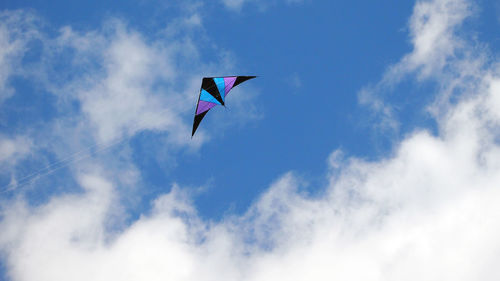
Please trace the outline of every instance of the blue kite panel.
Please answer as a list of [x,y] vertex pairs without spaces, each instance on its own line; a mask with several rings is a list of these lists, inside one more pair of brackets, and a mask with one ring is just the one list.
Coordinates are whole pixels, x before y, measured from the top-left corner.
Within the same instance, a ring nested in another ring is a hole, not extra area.
[[225,85],[224,78],[222,77],[218,78],[213,78],[214,81],[218,88],[218,90],[221,96],[223,101],[225,101]]
[[209,93],[206,90],[202,89],[201,92],[200,96],[200,100],[201,100],[214,103],[219,105],[222,104]]

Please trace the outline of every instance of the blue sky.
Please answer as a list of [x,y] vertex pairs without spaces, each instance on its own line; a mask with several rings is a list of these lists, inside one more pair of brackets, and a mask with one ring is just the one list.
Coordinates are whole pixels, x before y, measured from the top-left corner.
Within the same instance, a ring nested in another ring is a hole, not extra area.
[[[134,157],[147,176],[145,180],[163,192],[173,181],[195,186],[209,184],[213,189],[199,196],[200,206],[209,216],[220,217],[230,205],[240,211],[245,210],[249,204],[276,176],[289,170],[297,170],[318,178],[324,173],[326,156],[333,149],[340,147],[347,153],[363,157],[377,157],[380,152],[389,150],[388,138],[371,129],[371,112],[358,105],[357,92],[366,84],[377,80],[387,65],[411,48],[407,43],[406,22],[412,8],[411,2],[385,8],[388,4],[359,10],[348,4],[306,2],[287,5],[276,3],[262,10],[256,5],[248,4],[244,10],[238,11],[207,3],[198,12],[204,24],[190,34],[190,40],[202,46],[198,49],[201,62],[217,63],[225,52],[231,53],[231,63],[235,65],[230,72],[216,70],[201,74],[206,76],[240,74],[255,74],[261,77],[248,86],[259,95],[250,101],[255,118],[241,123],[237,121],[213,134],[214,139],[194,155],[177,156],[173,167],[169,161],[146,151],[151,144],[158,143],[157,135],[146,132],[136,140],[132,139],[135,151]],[[43,3],[28,3],[23,5],[16,1],[9,9],[32,8],[45,23],[50,35],[55,36],[59,27],[68,25],[82,31],[97,29],[111,19],[119,19],[131,29],[140,31],[146,40],[162,41],[161,30],[182,13],[190,14],[176,3],[159,8],[155,2],[131,2],[116,8],[110,3],[55,3],[49,7]],[[420,108],[408,118],[411,123],[427,118]],[[218,109],[210,115],[220,115],[219,119],[232,119],[231,113]],[[39,108],[50,108],[46,112],[36,113],[34,118],[47,117],[54,111],[50,104]],[[180,76],[176,85],[181,88],[184,82]],[[379,9],[381,13],[372,13],[372,9]],[[20,95],[17,103],[25,103]],[[196,100],[196,91],[191,99]],[[375,32],[375,28],[384,32]]]
[[[500,245],[489,237],[499,232],[498,217],[498,142],[499,49],[500,5],[494,1],[439,0],[427,1],[356,1],[344,2],[305,0],[271,1],[249,0],[197,1],[111,1],[6,1],[0,3],[0,222],[1,280],[78,280],[74,277],[96,280],[157,280],[274,280],[316,276],[316,280],[373,280],[407,280],[433,256],[437,263],[419,279],[494,280],[499,274],[491,267]],[[202,76],[253,75],[260,76],[235,88],[226,100],[227,108],[215,108],[206,116],[193,140],[191,126]],[[483,261],[455,274],[449,271],[471,256],[486,256]],[[452,258],[446,255],[457,245],[467,245]],[[465,233],[450,240],[450,235],[458,231]],[[124,267],[129,268],[123,276],[117,273]],[[364,274],[353,269],[365,266]],[[482,222],[474,218],[484,213]],[[153,267],[141,266],[145,260]]]

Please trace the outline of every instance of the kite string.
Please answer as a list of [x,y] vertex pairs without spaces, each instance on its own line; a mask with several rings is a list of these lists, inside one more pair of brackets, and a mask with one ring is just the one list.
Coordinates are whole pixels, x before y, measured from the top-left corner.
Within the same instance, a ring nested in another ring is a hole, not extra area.
[[[101,143],[97,143],[84,148],[76,152],[69,155],[62,159],[56,161],[46,166],[31,174],[25,176],[17,180],[17,182],[22,182],[29,179],[34,177],[42,173],[47,170],[52,170],[51,168],[54,166],[66,163],[71,163],[72,159],[76,158],[79,154],[86,152],[86,153],[90,153],[92,149],[97,147],[98,148],[103,145],[107,144],[103,142]],[[105,104],[101,104],[96,107],[98,111],[108,105]],[[11,183],[5,186],[6,187],[12,186],[16,186],[19,184],[13,184]],[[135,124],[138,125],[142,125],[140,124]],[[2,193],[1,191],[0,189],[0,193]],[[65,166],[64,164],[63,167]]]
[[[33,173],[23,177],[15,183],[10,183],[4,186],[0,190],[0,194],[6,193],[10,191],[17,190],[21,189],[32,180],[36,178],[42,177],[50,174],[73,163],[76,163],[91,156],[92,150],[95,149],[93,153],[101,152],[121,143],[122,143],[130,137],[127,133],[124,133],[122,137],[118,138],[116,141],[108,143],[104,142],[97,144],[92,145],[78,151],[62,159],[55,161]],[[144,118],[142,121],[135,124],[129,131],[134,131],[140,128],[146,121]],[[159,116],[160,115],[170,109],[166,108],[158,112]],[[83,153],[84,154],[78,158],[78,156]]]
[[[0,190],[0,194],[15,190],[16,189],[18,190],[37,178],[43,177],[63,168],[73,163],[76,163],[80,161],[90,157],[92,153],[91,149],[94,147],[98,147],[99,148],[93,152],[97,153],[105,150],[124,141],[125,141],[125,137],[123,137],[114,142],[109,143],[105,143],[98,145],[94,145],[75,153],[70,157],[66,157],[67,161],[57,161],[43,168],[36,172],[19,179],[17,183],[13,184],[11,183],[5,186]],[[75,157],[85,151],[88,152],[78,157]]]
[[58,160],[35,172],[31,174],[25,176],[19,179],[18,181],[23,181],[26,179],[28,179],[37,175],[40,173],[44,172],[45,170],[49,170],[54,166],[62,164],[69,162],[74,158],[80,154],[87,151],[91,151],[93,148],[98,147],[104,144],[105,143],[100,143],[102,144],[95,144],[80,150],[62,159]]

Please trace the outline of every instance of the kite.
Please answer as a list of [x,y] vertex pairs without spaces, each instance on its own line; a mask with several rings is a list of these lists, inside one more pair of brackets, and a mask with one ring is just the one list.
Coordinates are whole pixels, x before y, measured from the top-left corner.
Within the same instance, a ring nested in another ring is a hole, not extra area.
[[226,76],[224,77],[207,77],[203,78],[199,96],[195,112],[194,123],[193,121],[192,137],[193,137],[200,123],[208,111],[212,108],[217,105],[225,106],[225,98],[231,89],[245,81],[255,78],[257,76]]

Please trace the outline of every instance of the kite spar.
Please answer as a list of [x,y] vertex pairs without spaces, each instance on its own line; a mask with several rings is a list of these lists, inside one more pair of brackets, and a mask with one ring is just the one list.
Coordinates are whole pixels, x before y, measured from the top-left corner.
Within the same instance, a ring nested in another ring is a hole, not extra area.
[[192,132],[192,137],[193,137],[200,123],[210,109],[217,105],[225,106],[225,98],[231,89],[244,82],[251,79],[255,78],[257,76],[226,76],[224,77],[207,77],[203,78],[199,96],[196,108],[195,113]]

